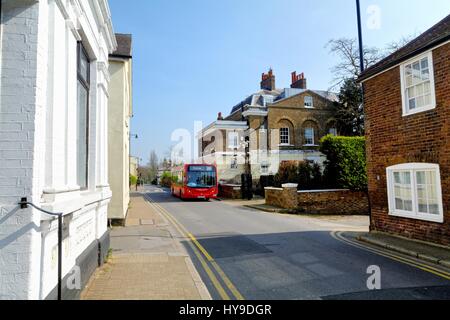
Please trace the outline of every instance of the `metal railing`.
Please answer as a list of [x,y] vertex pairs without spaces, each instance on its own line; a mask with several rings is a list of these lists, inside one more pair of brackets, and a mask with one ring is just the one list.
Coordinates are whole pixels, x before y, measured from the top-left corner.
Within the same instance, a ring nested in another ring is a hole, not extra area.
[[57,217],[58,219],[58,288],[57,299],[62,301],[62,249],[63,227],[63,213],[56,213],[50,212],[39,207],[30,202],[28,202],[27,198],[22,198],[18,204],[21,209],[26,209],[30,206],[41,212],[50,216]]

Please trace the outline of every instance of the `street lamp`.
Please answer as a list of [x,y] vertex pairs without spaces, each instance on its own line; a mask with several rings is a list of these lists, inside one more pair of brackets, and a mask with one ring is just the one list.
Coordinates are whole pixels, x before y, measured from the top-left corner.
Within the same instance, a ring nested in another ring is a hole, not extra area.
[[365,67],[364,62],[364,58],[363,41],[362,32],[361,15],[360,4],[360,0],[356,0],[357,14],[358,31],[359,47],[360,65],[360,69],[361,73],[364,72]]
[[[365,69],[364,58],[363,39],[362,32],[361,15],[360,4],[360,0],[356,0],[357,14],[358,32],[359,46],[360,64],[360,68],[361,74],[363,73]],[[370,196],[369,188],[367,188],[366,193],[368,201],[368,205],[370,224],[370,230],[372,230],[372,204]],[[360,86],[362,86],[361,90],[362,100],[362,107],[364,107],[364,94],[365,94],[363,85]]]

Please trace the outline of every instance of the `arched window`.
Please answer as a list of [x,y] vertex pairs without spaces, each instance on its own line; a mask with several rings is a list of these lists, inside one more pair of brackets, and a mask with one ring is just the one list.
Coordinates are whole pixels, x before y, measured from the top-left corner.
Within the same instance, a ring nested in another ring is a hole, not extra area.
[[304,136],[305,144],[306,146],[310,146],[315,145],[315,131],[313,127],[306,127],[304,131]]
[[316,121],[314,120],[308,120],[303,123],[302,127],[303,133],[303,145],[306,146],[316,146],[319,140],[319,131],[320,133],[319,127]]

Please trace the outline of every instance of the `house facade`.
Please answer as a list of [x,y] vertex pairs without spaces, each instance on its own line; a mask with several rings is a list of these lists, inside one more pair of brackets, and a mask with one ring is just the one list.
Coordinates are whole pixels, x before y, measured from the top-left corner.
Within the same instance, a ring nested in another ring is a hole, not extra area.
[[[39,1],[16,0],[2,2],[1,14],[0,95],[0,299],[53,299],[57,296],[58,269],[57,238],[58,224],[55,219],[33,208],[21,209],[18,203],[24,197],[36,206],[51,212],[64,214],[62,256],[63,298],[75,298],[109,250],[109,236],[107,228],[107,210],[111,195],[108,180],[108,119],[107,114],[109,89],[108,55],[114,51],[116,46],[107,0]],[[74,286],[69,288],[67,280],[73,275]]]
[[131,165],[130,162],[130,128],[132,115],[133,111],[132,106],[132,36],[125,34],[116,34],[116,39],[118,46],[115,52],[109,56],[110,88],[110,93],[108,111],[109,158],[109,166],[114,169],[109,171],[109,183],[113,194],[108,210],[108,218],[114,220],[122,222],[126,219],[130,200],[130,187],[129,178]]
[[369,189],[372,210],[371,219],[371,230],[392,233],[407,237],[450,246],[450,15],[445,19],[399,50],[364,72],[360,78],[365,90],[365,101]]
[[262,75],[261,86],[261,91],[253,94],[233,108],[229,116],[225,118],[220,114],[216,122],[215,121],[198,134],[199,156],[198,162],[217,164],[219,179],[224,183],[240,183],[242,173],[248,172],[252,174],[254,180],[258,180],[261,176],[277,174],[281,161],[300,161],[305,160],[312,161],[322,164],[326,158],[319,151],[319,142],[322,137],[328,134],[337,134],[333,103],[337,101],[337,96],[330,92],[318,90],[311,90],[307,88],[307,81],[303,74],[299,75],[292,73],[291,88],[276,89],[276,78],[272,70]]

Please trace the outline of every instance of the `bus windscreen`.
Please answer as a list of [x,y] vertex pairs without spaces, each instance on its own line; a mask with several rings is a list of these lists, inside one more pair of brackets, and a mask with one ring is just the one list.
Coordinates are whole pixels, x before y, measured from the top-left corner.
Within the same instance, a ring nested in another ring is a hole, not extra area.
[[187,179],[187,187],[194,188],[208,188],[215,187],[217,183],[217,180],[215,168],[210,166],[192,166],[188,168]]

